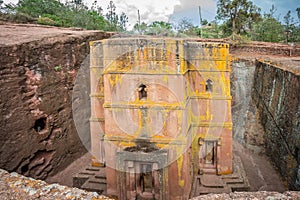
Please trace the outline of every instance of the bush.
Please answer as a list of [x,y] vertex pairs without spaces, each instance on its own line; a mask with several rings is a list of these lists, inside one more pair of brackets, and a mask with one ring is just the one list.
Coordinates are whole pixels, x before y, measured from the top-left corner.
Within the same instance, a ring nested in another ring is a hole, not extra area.
[[40,17],[39,19],[38,17],[37,23],[43,25],[58,26],[60,25],[55,21],[47,17]]
[[0,13],[0,20],[4,21],[20,23],[31,23],[36,22],[36,19],[26,14],[22,13],[10,14],[12,13]]
[[250,42],[250,39],[246,36],[233,33],[230,37],[228,37],[230,43],[234,45],[236,45],[245,44]]
[[[90,9],[81,1],[68,1],[64,4],[57,0],[19,0],[18,5],[6,5],[6,10],[10,10],[4,13],[3,9],[0,10],[0,20],[21,23],[35,22],[39,24],[45,25],[65,27],[77,27],[92,30],[103,30],[108,31],[110,27],[108,22],[99,11],[100,7],[96,10],[95,8]],[[115,25],[118,29],[123,31],[125,26],[126,20],[126,15],[125,16],[123,21],[119,22]],[[119,23],[123,22],[123,24]]]

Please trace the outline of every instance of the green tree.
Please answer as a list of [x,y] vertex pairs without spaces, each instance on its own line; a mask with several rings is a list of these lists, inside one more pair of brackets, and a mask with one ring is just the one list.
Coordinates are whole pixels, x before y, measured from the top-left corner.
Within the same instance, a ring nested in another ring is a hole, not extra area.
[[300,7],[296,9],[297,15],[300,22]]
[[284,37],[284,27],[279,21],[272,17],[265,18],[261,21],[255,24],[254,29],[254,34],[252,39],[259,41],[272,42],[278,42],[283,41]]
[[119,18],[119,22],[118,23],[120,31],[125,31],[126,29],[126,25],[128,21],[128,19],[127,15],[123,12],[122,12]]
[[102,16],[102,11],[103,11],[102,7],[98,5],[98,1],[96,0],[92,3],[91,10],[97,12],[97,14]]
[[203,30],[203,27],[202,29],[196,26],[194,26],[190,19],[186,18],[182,18],[179,22],[176,27],[177,32],[177,36],[181,37],[192,36],[199,36],[201,34],[201,30]]
[[194,26],[190,19],[186,18],[182,18],[179,22],[176,27],[176,29],[179,33],[183,33],[185,34],[192,31],[193,29],[194,31]]
[[231,33],[237,33],[239,34],[246,31],[248,29],[252,30],[252,23],[261,20],[260,9],[251,2],[252,1],[244,0],[218,0],[217,7],[218,7],[217,11],[217,15],[216,18],[221,20],[225,20],[226,25],[231,27]]
[[136,33],[142,34],[142,35],[146,34],[146,31],[147,33],[149,27],[148,26],[145,22],[141,22],[143,23],[138,24],[140,23],[136,23],[133,28],[133,32]]
[[284,27],[279,20],[275,18],[276,9],[274,5],[273,4],[269,12],[264,14],[262,21],[257,22],[254,26],[254,30],[252,34],[252,38],[253,40],[271,42],[280,42],[284,40]]
[[[119,17],[115,11],[116,8],[113,2],[111,1],[108,7],[109,10],[105,18],[102,14],[102,8],[98,4],[97,0],[94,1],[91,8],[88,8],[85,4],[83,0],[67,0],[65,4],[62,3],[58,0],[19,0],[18,4],[15,6],[6,5],[0,10],[9,15],[7,18],[22,22],[35,21],[40,24],[67,27],[78,27],[88,29],[97,29],[118,31],[122,31],[126,30],[126,23],[128,22],[128,18],[124,12]],[[0,3],[4,4],[2,0],[0,2]],[[10,15],[16,15],[12,17]],[[104,19],[107,18],[108,20]]]
[[147,34],[156,35],[168,35],[172,33],[172,25],[170,23],[162,21],[155,21],[151,23],[148,27]]
[[108,26],[107,30],[114,31],[125,31],[126,29],[126,25],[128,21],[128,19],[127,15],[123,12],[119,16],[116,12],[116,7],[112,0],[110,1],[108,6],[107,9],[108,10],[105,16],[105,17],[108,22]]
[[202,26],[204,26],[208,24],[208,20],[204,19],[203,19],[201,23]]
[[291,13],[290,9],[284,17],[285,28],[286,42],[294,42],[299,41],[299,26],[297,29],[294,19],[291,14]]
[[113,31],[117,31],[117,27],[119,19],[118,15],[116,13],[116,7],[114,3],[112,2],[114,1],[110,1],[108,6],[107,9],[108,11],[106,15],[105,14],[107,21],[108,19],[109,25],[109,30]]
[[270,13],[265,13],[264,16],[266,18],[275,18],[275,14],[277,11],[276,7],[275,7],[273,3],[272,6],[269,12]]
[[75,0],[71,1],[71,5],[72,4],[75,6],[73,7],[76,12],[78,12],[80,10],[86,9],[86,8],[82,0]]
[[4,2],[3,0],[0,0],[0,14],[2,11],[2,6]]
[[38,17],[43,15],[46,14],[54,15],[59,12],[63,12],[62,11],[64,7],[63,4],[62,4],[56,0],[19,0],[18,4],[17,5],[17,12],[24,13],[29,15],[33,17]]
[[284,17],[284,21],[287,29],[291,28],[294,24],[293,25],[294,19],[291,15],[291,13],[290,9]]
[[105,30],[105,29],[107,26],[107,22],[102,15],[98,15],[100,14],[96,11],[89,11],[88,13],[91,19],[91,23],[90,21],[89,27],[87,27],[87,29],[94,30],[96,29],[101,30]]
[[219,38],[219,28],[220,28],[217,22],[217,21],[213,20],[215,21],[212,21],[205,26],[202,27],[202,37],[205,38]]
[[300,42],[300,7],[298,8],[296,8],[297,15],[298,19],[298,26],[297,27],[294,36],[295,34],[295,42]]

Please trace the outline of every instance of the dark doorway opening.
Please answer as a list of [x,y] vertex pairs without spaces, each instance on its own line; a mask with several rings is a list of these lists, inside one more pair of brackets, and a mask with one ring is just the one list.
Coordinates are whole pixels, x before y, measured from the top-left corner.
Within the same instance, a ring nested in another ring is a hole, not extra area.
[[34,128],[36,132],[39,132],[45,129],[46,127],[46,119],[47,118],[44,117],[40,118],[35,121]]

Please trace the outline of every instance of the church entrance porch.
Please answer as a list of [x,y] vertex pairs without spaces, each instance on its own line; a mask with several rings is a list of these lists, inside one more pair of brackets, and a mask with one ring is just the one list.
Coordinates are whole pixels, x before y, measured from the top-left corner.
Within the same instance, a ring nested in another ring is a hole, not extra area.
[[167,161],[167,153],[162,151],[157,151],[148,153],[140,152],[134,152],[122,151],[117,153],[117,157],[118,181],[126,184],[118,184],[119,189],[120,193],[120,199],[127,199],[131,200],[135,199],[142,200],[155,200],[164,199],[164,194],[166,182],[167,181],[165,178],[166,174],[163,168]]
[[217,140],[208,140],[201,138],[200,137],[198,142],[200,147],[199,148],[199,172],[200,174],[205,173],[217,174],[218,173],[218,169],[217,169],[219,157],[220,147],[220,142]]

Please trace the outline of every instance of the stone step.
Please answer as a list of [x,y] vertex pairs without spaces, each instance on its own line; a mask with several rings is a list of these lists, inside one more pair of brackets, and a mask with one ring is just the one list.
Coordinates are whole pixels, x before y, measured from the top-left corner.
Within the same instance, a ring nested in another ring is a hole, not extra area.
[[221,177],[216,175],[210,174],[204,174],[199,176],[198,175],[199,182],[201,186],[203,186],[213,188],[223,188],[225,185]]
[[224,183],[229,184],[243,184],[244,182],[245,181],[241,178],[236,178],[238,179],[234,178],[235,179],[227,178],[223,178]]
[[230,193],[231,191],[231,189],[230,188],[226,186],[223,188],[210,188],[202,186],[198,187],[200,188],[197,188],[196,194],[197,196],[200,195],[208,194],[212,193],[215,194],[226,193]]
[[100,171],[102,169],[106,169],[103,167],[96,167],[90,166],[86,168],[86,170],[91,171]]
[[94,181],[91,181],[89,180],[87,181],[83,184],[81,188],[86,190],[89,191],[94,191],[100,194],[104,194],[106,191],[107,187],[106,183],[102,183]]
[[105,179],[106,181],[106,176],[100,175],[95,175],[95,178],[101,179]]
[[77,174],[77,175],[73,177],[73,184],[72,186],[74,187],[81,188],[81,187],[89,178],[89,176],[85,175]]
[[206,169],[202,169],[201,172],[201,173],[206,174],[214,174],[215,176],[216,172],[216,169],[214,168],[208,169],[210,168],[204,168]]
[[250,189],[249,185],[242,183],[244,184],[233,184],[228,186],[231,188],[232,192],[238,191],[236,192],[248,191]]
[[241,177],[240,174],[236,173],[236,172],[235,170],[233,174],[223,175],[222,176],[223,179],[239,179]]
[[106,173],[105,168],[99,167],[89,167],[87,168],[78,174],[93,176],[106,177]]
[[105,179],[103,178],[90,177],[92,178],[88,179],[88,182],[94,183],[105,184],[106,184],[106,177]]
[[78,174],[84,176],[84,175],[89,176],[93,176],[96,174],[94,172],[84,171],[83,171]]
[[84,189],[88,191],[94,191],[99,193],[100,194],[105,194],[107,186],[106,185],[106,171],[104,167],[98,167],[88,166],[87,168],[73,177],[73,185],[79,188]]
[[88,171],[101,172],[99,173],[104,172],[105,174],[105,167],[96,167],[90,166],[88,167],[84,170]]

